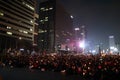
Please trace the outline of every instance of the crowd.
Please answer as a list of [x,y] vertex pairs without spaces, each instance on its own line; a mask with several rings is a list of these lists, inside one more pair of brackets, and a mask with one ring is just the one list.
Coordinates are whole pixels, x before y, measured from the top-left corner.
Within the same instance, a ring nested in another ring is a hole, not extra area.
[[38,54],[30,55],[31,54],[13,55],[8,54],[0,56],[1,61],[0,63],[2,67],[6,66],[11,68],[18,67],[33,69],[37,69],[43,71],[49,71],[60,72],[66,75],[79,75],[89,80],[91,79],[94,80],[120,80],[120,55],[88,55],[82,55],[58,54],[42,54],[36,55]]

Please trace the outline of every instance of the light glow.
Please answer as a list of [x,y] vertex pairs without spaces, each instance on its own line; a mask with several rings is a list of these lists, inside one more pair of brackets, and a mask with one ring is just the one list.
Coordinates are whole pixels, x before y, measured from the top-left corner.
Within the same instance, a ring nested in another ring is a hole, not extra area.
[[70,17],[73,19],[74,17],[71,15]]
[[12,32],[7,32],[7,34],[12,35]]
[[54,8],[50,7],[49,10],[52,10]]
[[92,53],[96,53],[96,50],[92,50]]
[[83,41],[81,42],[79,42],[79,47],[81,48],[85,48],[85,42]]
[[75,28],[75,31],[80,30],[79,28]]
[[119,50],[116,48],[114,48],[114,51],[117,52]]

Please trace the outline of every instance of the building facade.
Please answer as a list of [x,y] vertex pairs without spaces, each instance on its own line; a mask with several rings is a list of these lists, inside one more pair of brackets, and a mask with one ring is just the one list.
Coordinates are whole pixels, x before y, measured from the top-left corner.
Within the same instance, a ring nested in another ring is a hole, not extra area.
[[38,38],[39,36],[38,41],[38,45],[40,50],[43,51],[45,51],[43,50],[53,52],[57,49],[60,48],[62,44],[66,44],[67,47],[67,43],[71,41],[73,36],[73,25],[72,18],[71,18],[69,13],[67,12],[66,11],[56,0],[46,0],[48,1],[44,1],[40,3],[39,10],[39,25]]
[[116,44],[115,43],[115,39],[113,35],[111,36],[109,36],[109,45],[110,53],[113,53],[118,52],[118,48]]
[[35,21],[36,21],[36,17],[37,18],[35,14],[36,12],[35,7],[36,9],[36,0],[0,0],[0,50],[11,48],[27,48],[32,46],[33,44],[36,45],[35,36],[37,31],[36,30],[37,25]]

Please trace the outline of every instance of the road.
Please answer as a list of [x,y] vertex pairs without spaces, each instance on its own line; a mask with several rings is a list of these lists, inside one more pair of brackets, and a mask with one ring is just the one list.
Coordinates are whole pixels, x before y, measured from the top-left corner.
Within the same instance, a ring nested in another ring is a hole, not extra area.
[[64,75],[60,73],[56,72],[52,72],[48,71],[43,72],[39,70],[31,70],[23,68],[12,68],[14,69],[6,68],[0,68],[0,74],[2,78],[3,79],[0,79],[1,80],[83,80],[85,79],[80,79],[82,78],[78,75]]

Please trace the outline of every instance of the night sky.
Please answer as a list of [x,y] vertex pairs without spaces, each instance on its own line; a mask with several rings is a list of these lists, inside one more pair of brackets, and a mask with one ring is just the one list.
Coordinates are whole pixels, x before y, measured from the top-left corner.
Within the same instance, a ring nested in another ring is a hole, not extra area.
[[87,40],[92,44],[99,45],[97,44],[102,43],[104,47],[108,47],[108,43],[109,41],[108,36],[110,35],[114,35],[117,42],[119,41],[120,43],[120,0],[116,1],[118,0],[61,0],[62,3],[67,11],[74,16],[74,27],[79,27],[83,25],[85,25],[87,29],[88,32],[87,36]]

